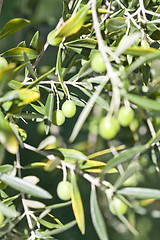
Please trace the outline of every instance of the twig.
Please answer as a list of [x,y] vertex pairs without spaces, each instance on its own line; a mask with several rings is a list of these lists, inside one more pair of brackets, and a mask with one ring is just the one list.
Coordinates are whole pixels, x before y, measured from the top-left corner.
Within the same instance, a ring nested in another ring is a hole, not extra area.
[[[35,232],[34,232],[32,223],[29,210],[27,206],[25,201],[25,197],[23,192],[21,192],[22,204],[24,209],[24,213],[27,219],[28,225],[31,232],[31,236],[30,239],[33,240],[34,240],[36,236],[35,237]],[[18,172],[18,177],[21,178],[22,178],[21,171],[20,156],[19,152],[17,152],[16,156],[16,160]]]
[[46,42],[38,57],[35,61],[33,65],[33,68],[35,68],[41,59],[47,49],[49,45],[48,41],[46,41]]
[[98,43],[98,47],[105,62],[105,64],[107,71],[108,78],[110,79],[112,85],[113,93],[110,106],[110,110],[108,114],[110,116],[114,113],[116,113],[119,108],[120,102],[120,89],[118,89],[122,87],[122,84],[119,78],[113,69],[113,68],[109,60],[107,55],[104,50],[104,49],[108,49],[110,50],[104,43],[103,39],[101,35],[100,29],[100,25],[98,21],[98,18],[96,10],[96,0],[92,0],[92,11],[93,23],[95,30]]
[[[97,187],[101,189],[104,188],[102,189],[106,190],[106,186],[111,188],[112,190],[113,188],[113,187],[110,183],[106,181],[102,181],[102,184],[99,178],[96,178],[87,173],[83,172],[82,170],[78,169],[76,165],[71,164],[63,160],[60,160],[60,163],[67,168],[68,168],[72,171],[76,171],[79,174],[83,176],[83,178],[84,178],[88,181],[93,184]],[[53,154],[49,154],[46,152],[39,150],[38,150],[34,147],[28,144],[24,143],[24,147],[27,149],[39,154],[45,157],[50,160],[50,159],[55,160],[55,156]]]
[[140,8],[141,11],[144,19],[144,22],[147,22],[148,21],[145,14],[145,9],[144,5],[143,0],[139,0]]
[[1,13],[3,2],[3,0],[0,0],[0,15]]
[[[147,116],[147,124],[148,126],[152,137],[155,138],[156,136],[156,132],[153,125],[149,116]],[[156,144],[157,147],[159,152],[160,152],[160,145],[158,141]]]

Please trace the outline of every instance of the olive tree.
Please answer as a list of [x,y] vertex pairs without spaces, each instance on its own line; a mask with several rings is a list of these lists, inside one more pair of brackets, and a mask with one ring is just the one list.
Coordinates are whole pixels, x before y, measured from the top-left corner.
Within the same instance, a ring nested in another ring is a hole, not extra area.
[[[160,198],[160,191],[155,183],[159,178],[159,165],[158,161],[160,148],[160,119],[159,115],[160,107],[159,97],[160,63],[160,34],[159,21],[160,13],[159,0],[104,0],[63,0],[63,11],[55,29],[50,29],[42,48],[40,42],[39,31],[35,32],[27,45],[25,35],[18,45],[0,53],[0,192],[1,196],[0,207],[0,239],[55,239],[55,235],[66,231],[76,225],[83,236],[87,227],[81,182],[81,178],[90,185],[89,196],[90,215],[96,234],[96,239],[104,240],[113,239],[108,228],[118,232],[123,237],[123,232],[138,239],[138,232],[135,214],[141,215],[150,214],[152,219],[160,213],[156,206],[155,201]],[[7,39],[9,35],[14,34],[30,24],[29,19],[21,18],[15,18],[10,20],[5,24],[0,33],[0,39]],[[55,177],[54,172],[62,172],[62,179],[58,182],[57,191],[52,192],[47,184],[43,187],[37,175],[38,170],[44,173],[46,178],[51,174],[53,182]],[[33,121],[46,135],[42,141],[37,134],[38,148],[29,142],[26,128],[31,126]],[[73,219],[64,223],[62,219],[55,218],[53,210],[63,211],[68,205],[72,205]],[[56,63],[47,67],[40,64],[42,59],[48,54],[48,50],[57,49]],[[30,152],[31,163],[24,163],[23,158],[26,153]],[[59,197],[58,203],[52,199],[55,195]],[[8,163],[8,159],[12,155],[13,163]],[[67,138],[62,132],[67,128]],[[152,181],[146,181],[149,175]],[[2,10],[3,0],[0,0]],[[122,232],[118,226],[123,226]]]

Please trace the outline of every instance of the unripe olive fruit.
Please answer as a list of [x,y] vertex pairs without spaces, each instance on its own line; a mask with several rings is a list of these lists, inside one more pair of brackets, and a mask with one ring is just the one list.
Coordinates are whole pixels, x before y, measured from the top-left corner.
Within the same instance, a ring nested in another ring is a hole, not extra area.
[[110,205],[110,209],[113,214],[116,214],[116,211],[122,213],[120,214],[125,214],[127,210],[128,207],[127,206],[123,201],[116,197],[113,197],[112,201]]
[[100,52],[97,52],[97,54],[96,52],[91,60],[91,66],[95,72],[100,73],[105,72],[106,69],[105,64],[105,63],[102,56]]
[[52,121],[53,123],[54,124],[58,126],[62,125],[65,121],[65,117],[62,111],[58,109],[56,110],[54,110],[53,113]]
[[57,46],[61,43],[62,39],[62,37],[55,37],[56,35],[57,30],[55,30],[57,29],[53,30],[48,34],[47,39],[48,43],[53,46]]
[[58,183],[57,190],[57,194],[60,199],[66,201],[71,199],[72,190],[72,186],[70,182],[68,181],[62,181]]
[[102,137],[106,139],[111,139],[115,137],[118,132],[120,128],[120,126],[118,120],[114,117],[109,118],[107,117],[103,117],[100,121],[99,128],[99,132]]
[[124,106],[120,108],[118,112],[118,120],[120,124],[120,125],[125,127],[130,125],[134,117],[134,111],[129,107]]
[[0,227],[3,223],[4,219],[4,217],[1,211],[0,212]]
[[3,57],[0,57],[0,72],[4,70],[8,65],[8,64],[7,60]]
[[62,107],[62,111],[65,116],[65,117],[70,118],[74,116],[76,112],[76,106],[74,102],[70,100],[66,100],[63,104]]

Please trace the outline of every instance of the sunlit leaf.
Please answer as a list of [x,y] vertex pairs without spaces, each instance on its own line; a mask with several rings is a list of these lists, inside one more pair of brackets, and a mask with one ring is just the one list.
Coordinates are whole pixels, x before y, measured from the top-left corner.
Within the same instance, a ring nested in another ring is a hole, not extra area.
[[6,23],[6,24],[0,33],[0,39],[1,39],[11,34],[15,33],[21,29],[25,26],[30,23],[30,21],[25,19],[19,18],[15,18],[13,19]]
[[33,49],[38,52],[39,48],[39,31],[37,31],[34,35],[30,43],[30,47]]
[[116,189],[120,187],[125,181],[138,171],[140,170],[140,166],[139,164],[135,162],[134,164],[131,164],[123,174],[119,176],[114,185],[114,186]]
[[112,158],[107,162],[107,166],[104,169],[102,173],[103,174],[105,174],[109,169],[114,167],[127,161],[129,161],[134,158],[136,154],[140,154],[146,151],[149,148],[145,145],[140,145],[142,146],[136,146],[124,151],[124,152],[121,153],[117,156]]
[[126,27],[126,19],[123,17],[117,17],[115,18],[107,19],[105,23],[105,27],[107,28],[108,32],[123,31],[125,31]]
[[[80,168],[85,171],[90,172],[97,172],[97,173],[102,171],[103,169],[106,165],[106,163],[98,161],[90,160],[86,162],[80,167]],[[116,169],[115,172],[117,172]]]
[[160,199],[160,190],[158,189],[145,188],[139,187],[127,187],[116,191],[116,192],[125,196],[138,198],[139,199]]
[[47,152],[50,154],[50,153],[53,154],[58,157],[62,160],[66,161],[73,164],[79,163],[80,164],[84,164],[87,160],[88,162],[88,157],[86,155],[79,151],[74,149],[57,148],[57,149],[48,150]]
[[48,230],[41,235],[43,236],[49,236],[58,234],[63,232],[73,227],[74,225],[75,227],[76,221],[74,220],[70,222],[57,229],[52,230],[50,231]]
[[112,150],[117,149],[116,150],[116,151],[120,150],[124,150],[126,146],[124,145],[119,145],[121,146],[114,147],[114,149],[113,148],[105,149],[101,151],[99,151],[89,155],[88,157],[89,159],[93,159],[93,158],[101,156],[112,152]]
[[71,181],[73,190],[72,191],[72,197],[71,195],[72,202],[72,206],[73,210],[77,223],[78,226],[82,234],[86,233],[85,232],[85,222],[84,211],[82,202],[81,197],[77,183],[76,176],[74,172],[72,172],[71,175]]
[[50,125],[52,121],[53,112],[54,102],[54,93],[52,92],[51,91],[48,95],[45,106],[45,116],[47,116],[48,122],[47,120],[47,124],[45,124],[46,134],[48,134],[50,127]]
[[37,75],[34,69],[33,68],[31,63],[26,53],[27,52],[22,53],[24,54],[24,61],[26,62],[26,66],[31,76],[35,79],[37,78]]
[[95,229],[100,240],[107,240],[109,239],[108,236],[105,223],[101,212],[99,206],[97,199],[96,192],[96,190],[94,186],[93,186],[91,190],[90,203],[90,209],[93,225]]
[[32,60],[37,58],[38,57],[38,53],[34,50],[29,48],[19,47],[14,48],[10,49],[0,55],[3,57],[5,57],[5,58],[14,60],[19,61],[24,61],[24,51],[27,55],[29,60]]
[[18,191],[34,196],[40,198],[49,199],[53,197],[45,190],[28,182],[21,179],[17,177],[14,177],[10,175],[5,174],[1,174],[0,176],[0,180],[9,186]]
[[6,173],[10,172],[13,168],[13,166],[8,164],[7,164],[0,166],[0,173]]
[[141,96],[133,94],[128,94],[130,93],[126,94],[126,96],[128,99],[130,101],[136,105],[137,105],[142,108],[144,109],[156,111],[160,111],[160,104],[159,102],[152,99],[150,99],[146,97]]
[[65,23],[61,25],[59,29],[58,29],[55,37],[67,37],[73,34],[74,34],[79,31],[85,21],[86,15],[87,17],[88,10],[90,7],[86,5],[85,5],[79,10],[78,10],[76,14],[72,17],[68,19]]
[[14,73],[15,65],[16,64],[12,63],[10,64],[2,71],[0,71],[0,97],[4,92],[6,91],[4,91],[7,86],[8,82],[14,77]]
[[0,200],[0,210],[4,215],[5,216],[10,218],[14,218],[18,216],[19,216],[19,212],[18,212],[14,210],[12,209],[14,208],[9,207],[5,204],[3,204]]
[[63,224],[56,218],[52,215],[48,213],[47,215],[42,218],[40,216],[39,221],[43,226],[44,226],[50,229],[58,228],[63,227]]
[[68,41],[65,45],[67,46],[65,47],[71,47],[86,48],[95,49],[97,45],[97,41],[93,39],[89,38],[85,38],[87,39],[80,39],[69,42]]
[[25,199],[24,198],[24,202],[27,206],[27,207],[35,209],[38,209],[45,208],[45,204],[41,202],[33,200]]
[[62,61],[62,55],[61,57],[62,53],[62,49],[60,48],[59,47],[58,56],[57,54],[57,59],[56,68],[59,80],[62,88],[65,94],[67,95],[63,80],[62,69],[62,65],[61,67]]
[[5,146],[6,150],[13,154],[16,154],[18,150],[18,143],[16,138],[12,131],[8,121],[5,118],[4,120],[4,116],[2,112],[0,110],[0,143],[1,143]]
[[160,54],[160,50],[158,50],[154,48],[151,47],[147,48],[142,47],[138,46],[134,47],[131,47],[127,49],[124,53],[127,54],[135,56],[144,56],[151,53],[155,53]]

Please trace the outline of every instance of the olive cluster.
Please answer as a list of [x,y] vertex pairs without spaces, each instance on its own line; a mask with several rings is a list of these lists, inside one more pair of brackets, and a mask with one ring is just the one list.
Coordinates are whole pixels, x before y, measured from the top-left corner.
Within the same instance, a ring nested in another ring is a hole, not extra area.
[[65,121],[65,117],[67,118],[71,118],[75,115],[76,111],[76,106],[74,102],[70,100],[66,100],[63,104],[62,106],[62,110],[58,109],[54,110],[53,113],[52,121],[53,123],[54,124],[58,126],[62,125]]
[[134,118],[134,112],[131,107],[123,106],[119,109],[117,116],[118,117],[114,117],[108,118],[107,116],[102,118],[100,121],[99,128],[99,134],[105,139],[110,139],[114,138],[120,129],[120,126],[126,127],[130,125]]

